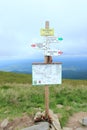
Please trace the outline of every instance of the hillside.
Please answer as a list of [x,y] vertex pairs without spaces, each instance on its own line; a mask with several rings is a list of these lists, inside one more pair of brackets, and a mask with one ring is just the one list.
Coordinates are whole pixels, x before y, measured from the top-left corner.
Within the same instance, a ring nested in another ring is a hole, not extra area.
[[[9,83],[18,83],[23,84],[21,83],[26,84],[32,84],[32,75],[30,74],[17,73],[13,72],[8,72],[0,71],[0,84]],[[87,80],[79,80],[67,79],[63,79],[63,81],[62,85],[69,85],[67,86],[71,85],[69,86],[73,85],[77,86],[75,85],[79,86],[80,85],[81,87],[82,84],[87,85]]]
[[32,81],[31,74],[19,74],[15,73],[7,72],[0,71],[0,84],[9,83],[21,83],[25,84],[23,83],[28,84],[26,83],[31,84]]
[[[44,86],[40,86],[34,87],[31,85],[32,78],[30,74],[19,74],[7,72],[0,72],[0,120],[2,120],[8,117],[10,121],[11,120],[12,120],[16,117],[23,117],[21,116],[25,113],[32,116],[39,110],[43,111],[45,109],[44,104]],[[52,86],[52,84],[49,88],[50,92],[50,109],[51,109],[56,113],[60,115],[60,119],[61,124],[63,127],[66,123],[70,115],[71,115],[75,112],[77,112],[82,111],[87,112],[87,80],[77,80],[63,79],[63,81],[62,85],[56,85]],[[61,107],[61,108],[58,106],[59,104]]]

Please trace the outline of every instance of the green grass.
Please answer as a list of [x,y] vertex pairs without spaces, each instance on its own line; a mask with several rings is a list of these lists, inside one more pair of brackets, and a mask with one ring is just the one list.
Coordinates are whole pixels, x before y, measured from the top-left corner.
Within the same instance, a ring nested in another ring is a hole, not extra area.
[[32,80],[31,82],[32,79],[30,74],[19,74],[15,73],[5,72],[0,71],[0,84],[11,83],[20,83],[24,84],[27,83],[31,84]]
[[[40,108],[43,112],[45,108],[44,103],[44,86],[32,86],[31,83],[31,75],[24,74],[20,74],[4,72],[0,72],[0,120],[1,120],[8,117],[9,119],[13,119],[13,118],[22,116],[24,112],[25,113],[27,113],[29,115],[35,116],[34,115],[39,109]],[[87,112],[87,80],[76,80],[64,79],[62,85],[57,85],[51,86],[49,87],[50,93],[49,100],[50,98],[50,109],[51,109],[56,113],[61,115],[60,121],[62,126],[64,126],[66,123],[69,117],[70,116],[75,112],[83,111]],[[62,106],[62,108],[58,108],[57,104],[61,104]]]

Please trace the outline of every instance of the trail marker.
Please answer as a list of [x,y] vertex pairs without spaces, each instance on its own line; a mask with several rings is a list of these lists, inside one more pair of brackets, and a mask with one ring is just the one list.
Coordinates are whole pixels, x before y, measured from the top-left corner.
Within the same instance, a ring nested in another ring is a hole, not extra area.
[[64,39],[61,37],[59,37],[58,40],[61,41]]
[[40,35],[43,36],[54,36],[54,29],[41,29],[40,31]]
[[62,79],[61,71],[62,69],[61,63],[53,63],[49,64],[41,63],[33,63],[32,66],[32,71],[33,69],[32,73],[33,79],[32,77],[33,81],[33,85],[46,85],[50,84],[48,85],[53,84],[61,84],[62,82],[61,78]]
[[56,48],[56,50],[51,50],[50,48],[50,44],[53,44],[58,43],[64,39],[60,37],[59,38],[54,36],[54,29],[50,29],[49,26],[49,21],[46,21],[45,24],[45,28],[40,30],[40,35],[45,37],[45,41],[41,43],[35,43],[31,45],[31,47],[36,48],[38,48],[44,50],[44,63],[33,63],[32,66],[32,84],[35,85],[46,85],[45,88],[45,115],[47,120],[49,117],[49,89],[48,85],[55,84],[61,84],[62,82],[62,64],[60,63],[52,63],[52,56],[58,56],[62,54],[63,52]]
[[59,43],[58,38],[59,37],[52,36],[48,36],[47,38],[47,42],[52,43]]
[[57,56],[62,54],[63,52],[59,50],[45,50],[44,53],[46,56]]
[[36,44],[32,44],[31,47],[36,47]]
[[44,50],[48,49],[47,45],[44,43],[37,43],[35,44],[31,44],[31,47],[35,47],[35,48]]

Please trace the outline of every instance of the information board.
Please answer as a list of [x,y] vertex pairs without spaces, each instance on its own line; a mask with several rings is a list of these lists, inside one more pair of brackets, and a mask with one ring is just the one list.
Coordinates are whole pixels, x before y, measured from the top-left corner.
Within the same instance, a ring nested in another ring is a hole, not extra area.
[[32,85],[46,85],[57,84],[61,84],[62,82],[62,67],[61,63],[54,63],[50,64],[40,63],[33,63],[32,66]]
[[54,29],[41,29],[40,31],[40,35],[43,36],[54,36]]

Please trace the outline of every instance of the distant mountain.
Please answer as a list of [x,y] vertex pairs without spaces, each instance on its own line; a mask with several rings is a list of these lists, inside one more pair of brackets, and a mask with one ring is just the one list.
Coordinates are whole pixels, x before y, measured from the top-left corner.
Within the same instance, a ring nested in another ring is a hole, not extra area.
[[[57,57],[59,58],[55,58],[54,57],[53,62],[62,62],[62,66],[63,70],[62,68],[63,71],[62,76],[63,78],[74,79],[87,79],[87,57],[76,57],[72,58],[74,57],[71,58],[67,57],[69,58],[65,58]],[[31,74],[32,72],[32,63],[35,62],[43,62],[43,59],[26,59],[22,60],[12,60],[0,61],[0,70],[3,71],[14,72],[18,73],[22,73]]]

